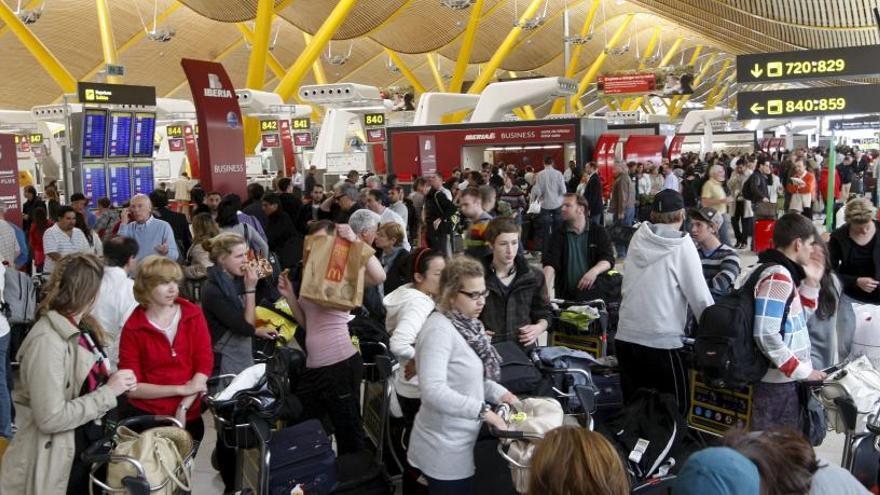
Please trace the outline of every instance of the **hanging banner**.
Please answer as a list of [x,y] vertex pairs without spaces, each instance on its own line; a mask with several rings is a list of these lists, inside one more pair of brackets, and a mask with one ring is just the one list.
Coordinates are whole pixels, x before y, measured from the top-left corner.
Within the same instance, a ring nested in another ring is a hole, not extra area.
[[185,151],[186,148],[184,140],[179,138],[168,139],[169,151],[172,152],[180,152]]
[[301,132],[293,134],[293,139],[296,146],[305,147],[312,147],[313,145],[312,135],[311,132]]
[[677,135],[672,138],[668,150],[667,157],[671,160],[677,159],[681,156],[681,152],[685,137],[681,135]]
[[234,87],[222,64],[212,62],[187,59],[182,59],[181,64],[188,80],[196,109],[200,133],[199,146],[199,156],[201,163],[199,178],[205,191],[217,191],[223,194],[234,193],[246,198],[247,186],[242,118]]
[[421,135],[419,138],[419,155],[421,167],[421,177],[427,177],[436,174],[437,168],[437,164],[436,143],[435,136],[431,135]]
[[0,200],[6,207],[5,219],[21,227],[22,223],[19,176],[17,150],[15,136],[8,134],[0,134]]
[[366,134],[366,141],[369,143],[386,142],[386,132],[385,128],[379,128],[377,129],[367,129]]
[[262,146],[265,148],[276,148],[281,147],[280,136],[277,132],[272,134],[264,134],[261,136]]
[[280,134],[284,160],[285,176],[292,177],[296,171],[296,165],[292,139],[290,121],[286,120],[280,120]]
[[623,71],[601,75],[597,79],[597,89],[599,96],[628,95],[648,95],[664,97],[670,97],[680,95],[693,94],[694,68],[689,66],[683,66],[665,67],[652,70],[632,71]]
[[188,125],[183,127],[183,132],[186,155],[190,167],[191,177],[196,178],[201,177],[200,173],[199,152],[197,144],[196,134],[192,126]]

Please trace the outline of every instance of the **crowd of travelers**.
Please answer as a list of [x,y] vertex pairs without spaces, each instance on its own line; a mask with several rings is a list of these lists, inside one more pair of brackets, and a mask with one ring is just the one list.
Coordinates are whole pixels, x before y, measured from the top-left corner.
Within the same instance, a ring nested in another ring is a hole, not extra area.
[[[855,321],[852,304],[880,304],[880,255],[876,203],[877,155],[841,148],[836,154],[835,231],[822,234],[818,226],[827,190],[829,153],[822,149],[772,153],[685,155],[670,161],[620,163],[605,177],[596,164],[558,163],[549,155],[539,169],[502,163],[415,178],[403,185],[396,176],[351,173],[332,184],[312,168],[297,176],[277,179],[270,191],[256,182],[247,186],[247,198],[192,187],[182,202],[168,188],[134,196],[119,210],[106,199],[72,194],[63,203],[55,184],[25,188],[22,226],[0,219],[0,269],[42,277],[39,313],[36,323],[20,329],[0,317],[0,418],[1,492],[21,494],[88,493],[89,468],[80,457],[85,448],[102,437],[107,422],[145,414],[175,416],[198,443],[206,435],[204,399],[210,376],[240,373],[254,363],[254,345],[277,338],[277,331],[255,316],[261,302],[284,301],[305,333],[306,369],[295,392],[305,407],[303,417],[323,419],[341,455],[367,448],[361,406],[364,360],[349,335],[350,312],[319,305],[299,294],[304,242],[308,236],[334,236],[375,248],[364,270],[363,313],[388,332],[390,350],[400,365],[390,382],[406,426],[404,493],[473,494],[474,447],[483,424],[508,428],[493,406],[521,400],[499,383],[502,364],[496,345],[513,342],[525,351],[544,344],[555,320],[554,299],[582,301],[602,295],[616,269],[623,273],[619,317],[612,337],[625,403],[644,388],[670,394],[683,415],[689,407],[690,379],[684,343],[706,310],[755,274],[754,340],[772,366],[754,386],[750,431],[737,431],[691,456],[679,472],[675,493],[866,493],[849,473],[817,457],[804,435],[798,381],[822,381],[825,369],[851,355]],[[568,425],[549,432],[533,453],[529,494],[630,493],[631,481],[620,454],[604,435]],[[755,218],[773,219],[772,247],[758,253],[759,266],[743,266],[742,253],[756,243]],[[234,492],[236,452],[218,441],[213,458],[228,493]],[[263,277],[251,260],[270,258],[278,274]]]

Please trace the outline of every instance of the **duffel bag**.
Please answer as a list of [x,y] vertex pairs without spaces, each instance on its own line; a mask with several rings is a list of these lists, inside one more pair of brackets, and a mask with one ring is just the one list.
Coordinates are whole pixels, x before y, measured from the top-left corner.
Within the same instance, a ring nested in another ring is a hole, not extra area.
[[868,415],[876,414],[880,405],[880,374],[871,364],[866,356],[861,356],[826,378],[820,394],[820,399],[826,410],[827,419],[831,428],[840,433],[845,433],[847,429],[847,423],[836,399],[852,402],[857,412],[855,434],[862,434],[867,432],[866,424]]
[[501,366],[501,377],[498,382],[514,394],[533,394],[540,388],[543,378],[540,372],[521,347],[515,342],[501,342],[494,345],[502,359]]

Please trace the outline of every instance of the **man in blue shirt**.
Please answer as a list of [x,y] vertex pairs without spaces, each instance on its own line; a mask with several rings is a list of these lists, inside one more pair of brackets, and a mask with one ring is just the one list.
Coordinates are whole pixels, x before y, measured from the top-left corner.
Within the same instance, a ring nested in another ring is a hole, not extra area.
[[122,224],[117,235],[133,238],[137,241],[139,248],[136,258],[139,264],[147,255],[156,254],[165,256],[172,260],[178,260],[179,254],[172,228],[168,223],[152,216],[152,205],[150,200],[146,195],[138,194],[131,199],[129,208],[123,210],[121,220]]

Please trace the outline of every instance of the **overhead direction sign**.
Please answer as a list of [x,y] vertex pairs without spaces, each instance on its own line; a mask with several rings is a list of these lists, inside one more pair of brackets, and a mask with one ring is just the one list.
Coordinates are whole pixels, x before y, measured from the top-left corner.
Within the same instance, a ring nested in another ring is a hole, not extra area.
[[746,92],[739,93],[737,100],[738,120],[834,115],[868,113],[880,113],[880,84],[866,85],[809,88],[785,90]]
[[847,130],[861,130],[880,129],[880,116],[868,116],[850,119],[837,119],[829,121],[829,129],[838,131]]
[[877,63],[880,58],[880,45],[870,45],[868,46],[848,47],[784,52],[738,55],[736,61],[736,73],[737,83],[770,83],[790,81],[861,76],[880,73],[880,68]]

